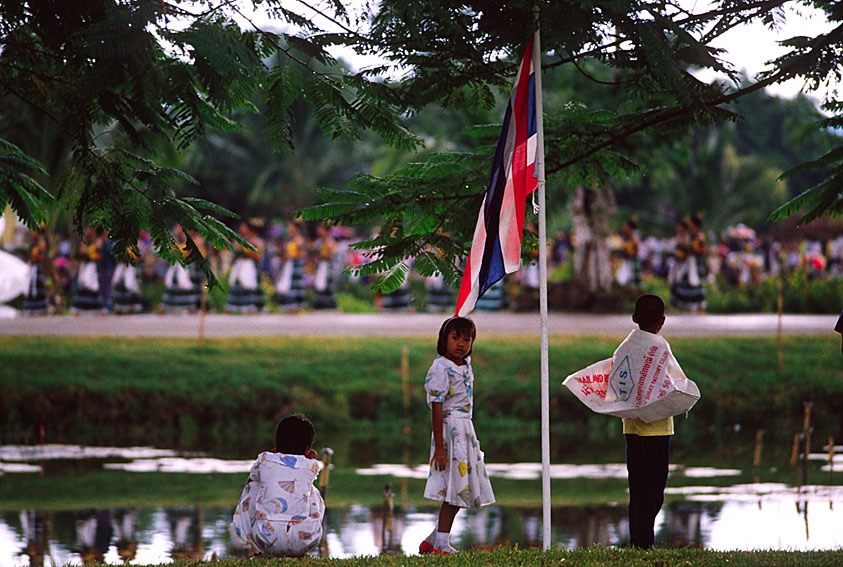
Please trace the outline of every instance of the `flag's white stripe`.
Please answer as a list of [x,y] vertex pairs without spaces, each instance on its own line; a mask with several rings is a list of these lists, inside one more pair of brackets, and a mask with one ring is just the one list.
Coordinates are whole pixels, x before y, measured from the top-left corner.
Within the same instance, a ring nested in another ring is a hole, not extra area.
[[478,254],[471,254],[470,263],[465,270],[469,270],[471,285],[470,291],[463,304],[458,314],[462,316],[470,313],[473,309],[479,293],[479,278],[483,260],[486,236],[485,217],[485,199],[483,204],[479,210],[478,217],[471,249],[472,251],[481,252]]
[[511,175],[507,177],[503,201],[501,205],[499,233],[498,236],[502,253],[505,273],[511,273],[519,268],[520,254],[520,246],[514,246],[519,242],[517,230],[517,221],[513,180]]

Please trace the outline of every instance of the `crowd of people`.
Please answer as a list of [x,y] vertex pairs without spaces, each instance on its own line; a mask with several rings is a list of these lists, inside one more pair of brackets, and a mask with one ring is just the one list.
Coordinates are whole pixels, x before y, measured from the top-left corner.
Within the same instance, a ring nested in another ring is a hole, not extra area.
[[[149,234],[142,234],[133,263],[119,263],[112,252],[112,245],[105,232],[87,226],[83,235],[50,237],[42,231],[28,232],[16,248],[26,251],[26,260],[33,267],[23,305],[24,312],[30,314],[47,313],[66,308],[73,313],[102,313],[129,314],[149,310],[165,312],[195,312],[208,307],[204,276],[195,263],[171,264],[157,256]],[[241,222],[237,233],[254,249],[239,246],[233,251],[220,251],[207,245],[201,236],[193,232],[187,234],[178,226],[174,227],[173,234],[178,247],[187,259],[193,249],[206,257],[216,274],[224,275],[228,290],[224,311],[235,313],[255,313],[265,310],[268,296],[282,313],[306,309],[332,309],[337,307],[334,286],[346,265],[363,263],[362,255],[348,247],[354,233],[343,227],[328,227],[293,222],[266,227],[259,219]],[[141,285],[160,281],[164,289],[159,305],[146,305]]]
[[784,271],[803,269],[811,279],[843,276],[843,231],[834,238],[826,240],[804,240],[796,242],[779,242],[769,234],[759,237],[753,229],[741,224],[730,227],[718,236],[704,231],[702,221],[695,215],[677,222],[673,237],[659,238],[651,235],[641,238],[635,220],[628,220],[624,225],[621,234],[613,237],[610,244],[617,256],[615,278],[618,284],[640,288],[642,277],[656,277],[665,279],[670,286],[670,300],[677,308],[702,311],[705,307],[705,283],[720,281],[726,286],[735,287],[773,277],[777,277]]
[[[5,246],[25,257],[33,268],[22,308],[27,315],[57,312],[130,314],[145,311],[168,313],[192,313],[209,308],[204,276],[193,263],[186,267],[164,261],[156,253],[148,233],[141,236],[133,263],[119,263],[112,253],[107,233],[87,226],[82,235],[48,235],[42,231],[21,231],[16,240]],[[645,278],[661,278],[670,286],[670,302],[679,310],[704,311],[706,284],[716,282],[735,287],[778,275],[784,270],[803,269],[813,278],[843,276],[843,231],[833,239],[780,242],[768,235],[758,237],[753,229],[738,224],[718,235],[706,230],[698,216],[677,221],[674,234],[668,237],[642,236],[634,219],[626,220],[621,231],[608,238],[615,284],[639,290]],[[259,313],[270,309],[283,313],[311,309],[337,309],[336,287],[351,278],[342,270],[365,262],[364,253],[349,246],[360,239],[351,228],[294,222],[268,224],[257,218],[240,223],[238,234],[255,249],[240,247],[233,251],[220,251],[207,245],[200,235],[174,227],[173,235],[186,257],[190,252],[188,237],[228,288],[223,310],[232,313]],[[513,288],[538,288],[537,265],[529,265],[488,290],[477,303],[477,309],[505,309]],[[455,292],[440,276],[424,278],[426,310],[444,312],[453,308]],[[572,233],[561,233],[549,243],[549,270],[575,262],[576,239]],[[415,308],[408,281],[419,277],[412,272],[402,286],[392,294],[375,294],[375,306],[383,310],[407,310]],[[142,286],[157,282],[164,294],[142,294]]]

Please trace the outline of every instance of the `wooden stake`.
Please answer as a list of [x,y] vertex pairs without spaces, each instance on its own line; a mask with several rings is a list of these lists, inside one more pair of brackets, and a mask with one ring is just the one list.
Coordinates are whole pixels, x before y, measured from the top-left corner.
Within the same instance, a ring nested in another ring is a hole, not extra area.
[[834,441],[833,437],[828,437],[828,451],[829,473],[829,484],[832,484],[833,476],[834,447]]
[[391,484],[387,483],[384,487],[382,518],[382,551],[386,551],[392,547],[393,533],[393,512],[394,508],[393,501],[393,494],[391,490]]
[[804,440],[802,468],[802,481],[804,484],[808,484],[807,472],[808,470],[808,457],[810,453],[811,440],[810,437],[811,429],[810,422],[811,418],[812,402],[805,402],[804,407],[803,432],[802,436]]
[[[409,356],[409,350],[407,346],[402,346],[401,371],[402,390],[404,414],[406,416],[410,415]],[[409,448],[412,429],[408,418],[403,429],[404,436],[403,459],[404,466],[410,468]],[[402,507],[407,506],[408,496],[408,481],[406,475],[403,475],[401,481],[401,503]]]
[[779,370],[783,370],[782,333],[783,303],[783,287],[781,282],[778,287],[777,300],[778,321],[777,336],[778,358],[778,366]]
[[792,480],[791,484],[796,486],[796,468],[799,454],[800,434],[796,433],[794,436],[790,461],[790,464],[792,476]]
[[199,344],[202,345],[204,341],[205,329],[205,318],[207,302],[207,287],[203,285],[201,288],[200,311],[199,316]]
[[755,444],[755,448],[753,462],[754,477],[754,481],[756,484],[759,483],[760,471],[760,463],[761,459],[763,438],[764,430],[762,429],[757,431]]
[[409,350],[407,346],[402,346],[401,371],[402,390],[403,398],[403,404],[405,411],[405,416],[408,409],[409,411],[410,400],[409,377]]
[[332,448],[323,448],[322,453],[323,469],[320,476],[320,491],[324,499],[328,489],[330,472],[333,451]]

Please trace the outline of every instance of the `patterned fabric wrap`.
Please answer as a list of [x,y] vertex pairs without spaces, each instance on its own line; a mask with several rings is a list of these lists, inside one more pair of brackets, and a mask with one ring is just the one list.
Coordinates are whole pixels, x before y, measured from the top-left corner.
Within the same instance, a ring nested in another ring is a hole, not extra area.
[[318,475],[319,465],[318,461],[303,456],[269,452],[260,453],[251,470],[248,482],[243,491],[233,516],[232,526],[235,537],[242,542],[250,544],[265,555],[278,557],[289,556],[300,556],[317,546],[322,536],[322,523],[325,507],[321,494],[313,484]]
[[[443,440],[448,458],[448,467],[443,471],[438,471],[431,465],[424,493],[425,498],[446,502],[459,507],[476,508],[494,503],[495,498],[485,465],[484,457],[471,420],[472,415],[474,378],[469,356],[464,366],[459,366],[441,355],[433,363],[425,379],[428,406],[438,402],[442,402],[443,424]],[[431,436],[430,458],[432,459],[435,446]]]

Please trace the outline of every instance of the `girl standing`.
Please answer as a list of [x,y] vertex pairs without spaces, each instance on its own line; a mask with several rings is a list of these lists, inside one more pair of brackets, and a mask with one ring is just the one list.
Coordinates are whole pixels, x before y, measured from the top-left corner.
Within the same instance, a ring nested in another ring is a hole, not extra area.
[[435,359],[426,376],[425,383],[428,404],[432,410],[432,437],[429,475],[424,493],[424,497],[442,502],[437,523],[432,533],[420,544],[419,553],[449,554],[457,552],[448,542],[453,521],[460,508],[476,508],[496,502],[487,473],[483,455],[472,424],[474,378],[470,360],[476,329],[472,320],[460,317],[452,317],[444,322],[439,332],[437,351],[440,356]]

